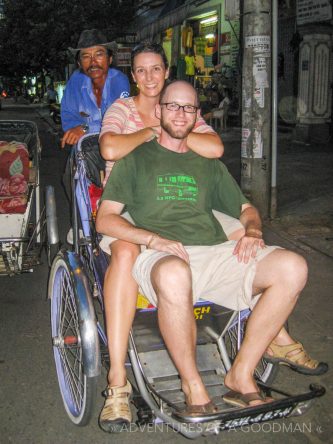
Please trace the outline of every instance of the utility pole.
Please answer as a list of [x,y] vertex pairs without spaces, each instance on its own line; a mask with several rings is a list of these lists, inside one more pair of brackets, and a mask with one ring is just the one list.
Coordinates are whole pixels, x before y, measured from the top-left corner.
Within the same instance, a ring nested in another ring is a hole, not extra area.
[[247,0],[243,2],[243,55],[242,78],[242,133],[241,156],[241,187],[244,193],[259,210],[264,218],[268,217],[270,212],[271,162],[271,0]]

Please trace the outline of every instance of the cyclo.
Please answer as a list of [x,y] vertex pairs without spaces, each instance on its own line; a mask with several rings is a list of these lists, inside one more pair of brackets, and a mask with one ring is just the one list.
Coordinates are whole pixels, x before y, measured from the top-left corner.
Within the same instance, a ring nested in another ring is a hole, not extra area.
[[[274,394],[275,402],[248,408],[231,407],[223,402],[222,396],[227,390],[223,384],[223,377],[231,366],[240,346],[250,311],[232,311],[207,301],[200,301],[193,307],[198,329],[197,342],[197,366],[211,398],[218,407],[220,412],[211,415],[180,420],[176,418],[176,412],[185,406],[178,373],[167,351],[157,325],[156,308],[150,305],[144,295],[138,294],[137,311],[129,339],[128,356],[133,375],[131,382],[134,388],[133,402],[137,410],[137,425],[164,423],[188,438],[193,438],[245,425],[301,414],[308,410],[314,398],[322,396],[326,390],[318,385],[311,384],[308,392],[291,394],[270,386],[277,372],[277,366],[262,359],[255,371],[259,386],[269,395]],[[61,249],[53,261],[50,273],[48,295],[51,301],[51,325],[53,349],[59,385],[66,412],[73,423],[81,426],[87,424],[91,417],[97,389],[97,380],[101,373],[101,366],[109,367],[106,336],[103,326],[103,281],[109,258],[99,247],[100,236],[95,229],[96,200],[101,193],[100,171],[105,165],[99,154],[98,134],[84,136],[75,147],[71,159],[73,216],[73,250]],[[49,232],[57,233],[56,218],[50,221]]]
[[[46,216],[53,212],[54,194],[47,194],[45,207],[41,204],[40,181],[40,172],[39,168],[42,148],[40,142],[36,122],[25,120],[0,120],[0,275],[10,276],[33,271],[34,267],[41,263],[41,256],[45,243]],[[58,239],[52,234],[47,238],[52,239],[52,248],[55,253],[58,248]],[[46,244],[48,256],[50,258],[50,246]]]

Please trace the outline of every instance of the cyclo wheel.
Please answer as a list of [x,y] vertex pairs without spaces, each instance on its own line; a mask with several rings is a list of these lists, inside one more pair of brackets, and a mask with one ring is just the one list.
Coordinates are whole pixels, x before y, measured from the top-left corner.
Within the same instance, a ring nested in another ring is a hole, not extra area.
[[[233,363],[239,348],[239,346],[243,339],[247,320],[250,314],[250,310],[243,310],[240,314],[230,326],[226,334],[225,335],[224,340],[231,363]],[[275,363],[271,363],[267,362],[263,357],[259,363],[255,371],[255,377],[260,381],[268,385],[272,383],[276,377],[279,369],[279,365]]]
[[[79,297],[86,306],[90,297],[83,293],[87,290],[87,285],[82,286],[78,280],[83,277],[75,278],[76,269],[71,262],[69,255],[74,257],[74,253],[62,253],[57,255],[52,265],[49,282],[49,296],[51,300],[51,327],[54,357],[59,385],[65,409],[71,421],[78,426],[86,425],[91,418],[96,396],[98,376],[100,372],[100,359],[98,337],[95,319],[91,321],[88,329],[92,330],[95,323],[95,330],[87,335],[82,329],[82,324],[87,323],[83,318],[82,307],[79,301]],[[87,366],[92,363],[93,369],[87,374]],[[86,356],[88,352],[95,356]],[[80,275],[84,274],[81,269]]]

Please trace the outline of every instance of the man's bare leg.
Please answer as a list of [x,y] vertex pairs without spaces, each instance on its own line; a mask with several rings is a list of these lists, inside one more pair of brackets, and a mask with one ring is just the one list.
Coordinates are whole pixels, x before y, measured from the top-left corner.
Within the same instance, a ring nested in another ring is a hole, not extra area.
[[196,328],[193,310],[192,287],[192,280],[190,268],[183,260],[174,256],[169,256],[158,261],[154,266],[152,270],[151,277],[152,283],[158,298],[158,318],[160,330],[168,350],[179,373],[182,383],[182,389],[186,396],[188,404],[195,405],[202,405],[211,401],[196,367]]
[[[249,319],[244,340],[232,367],[225,378],[225,385],[231,389],[244,394],[259,391],[253,376],[256,365],[272,340],[281,332],[282,327],[292,311],[307,280],[307,266],[305,260],[300,256],[292,252],[284,250],[275,250],[258,263],[253,285],[253,294],[257,294],[264,290]],[[282,330],[283,338],[288,333]]]
[[[274,343],[281,346],[287,345],[291,344],[295,342],[288,333],[286,329],[283,327],[274,339]],[[244,228],[240,228],[228,234],[228,240],[234,240],[238,241],[239,240],[243,237],[245,233],[245,229]],[[293,352],[291,352],[292,356]]]
[[125,365],[129,334],[133,321],[135,313],[138,290],[138,286],[132,276],[132,269],[135,261],[140,251],[138,246],[127,242],[118,240],[111,244],[111,263],[105,275],[104,288],[104,299],[107,337],[110,360],[110,370],[108,376],[108,381],[110,386],[121,386],[125,385],[127,379]]

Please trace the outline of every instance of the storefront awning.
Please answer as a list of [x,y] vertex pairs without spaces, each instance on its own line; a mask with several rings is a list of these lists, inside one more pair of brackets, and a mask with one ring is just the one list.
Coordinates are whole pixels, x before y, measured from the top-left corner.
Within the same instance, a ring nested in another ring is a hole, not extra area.
[[190,8],[192,2],[186,2],[179,0],[169,0],[164,6],[161,10],[159,16],[155,20],[153,19],[147,24],[142,27],[137,33],[137,40],[140,41],[147,38],[153,38],[157,34],[165,30],[170,27],[177,25],[183,22],[188,16]]

